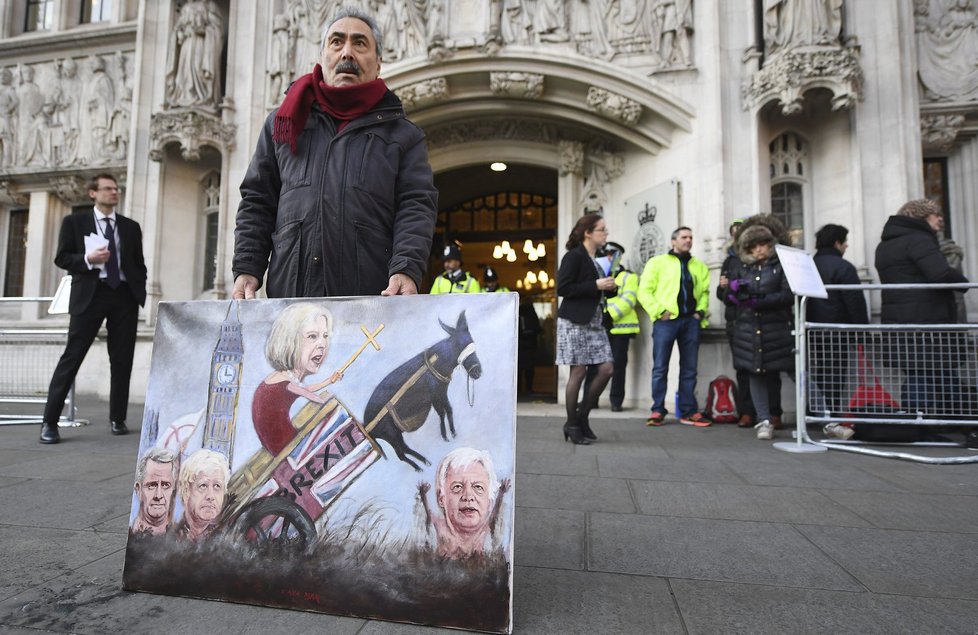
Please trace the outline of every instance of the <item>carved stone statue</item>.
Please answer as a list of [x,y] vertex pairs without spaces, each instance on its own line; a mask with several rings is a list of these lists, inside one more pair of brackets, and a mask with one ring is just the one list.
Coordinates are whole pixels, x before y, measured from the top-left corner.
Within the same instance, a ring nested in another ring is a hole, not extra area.
[[277,104],[281,99],[285,88],[291,80],[291,75],[294,64],[292,58],[292,51],[289,40],[289,25],[288,18],[283,15],[276,15],[273,19],[273,25],[268,72],[268,99],[270,103]]
[[413,0],[392,0],[388,18],[389,24],[382,30],[394,36],[386,43],[390,50],[391,59],[403,59],[423,54],[427,51],[427,28],[424,16],[424,4],[418,4]]
[[113,113],[109,133],[109,143],[113,158],[118,159],[125,159],[127,155],[130,122],[131,118],[131,107],[132,93],[131,89],[125,88],[122,96],[117,102],[115,111]]
[[105,60],[100,56],[93,56],[92,61],[93,66],[92,75],[88,83],[84,102],[87,115],[86,119],[87,127],[83,136],[83,146],[87,149],[89,158],[93,160],[106,160],[112,158],[112,150],[109,137],[112,117],[116,107],[114,82],[106,72]]
[[79,134],[78,94],[79,88],[76,77],[77,73],[77,64],[71,57],[54,62],[58,80],[51,95],[50,100],[54,107],[53,120],[53,126],[57,129],[52,138],[51,162],[56,165],[64,165],[73,163],[77,157]]
[[530,40],[531,26],[531,18],[526,0],[503,0],[502,5],[501,33],[504,42],[510,44],[528,44]]
[[769,54],[785,49],[801,46],[838,44],[841,32],[843,0],[764,0],[764,40],[766,49]]
[[692,28],[692,13],[691,0],[658,0],[653,12],[658,26],[659,39],[652,42],[653,48],[657,50],[662,65],[669,67],[687,67],[691,64],[689,41],[689,33]]
[[538,37],[541,42],[566,42],[569,38],[566,0],[537,0],[536,10],[533,22],[533,27]]
[[[613,4],[610,0],[587,0],[586,19],[581,21],[586,23],[586,27],[580,30],[587,33],[590,41],[589,53],[609,60],[616,53],[610,41],[610,22],[612,21],[611,12]],[[620,12],[620,3],[614,3]]]
[[968,101],[978,100],[978,19],[972,0],[936,0],[930,3],[923,2],[915,4],[915,12],[919,77],[927,99],[937,101],[941,100]]
[[34,81],[35,71],[32,65],[21,65],[19,70],[20,76],[20,85],[18,91],[19,104],[18,115],[22,133],[19,147],[18,160],[21,165],[32,165],[44,163],[43,149],[42,130],[38,123],[42,118],[42,111],[45,100],[38,85]]
[[170,49],[167,64],[166,93],[166,103],[172,107],[208,106],[215,110],[221,100],[221,57],[224,41],[223,17],[214,0],[187,0],[180,10],[172,32]]
[[288,0],[285,13],[288,20],[288,30],[291,55],[290,80],[298,76],[311,72],[315,64],[319,63],[322,46],[322,32],[325,22],[335,11],[337,2],[318,0]]
[[2,68],[0,72],[0,167],[9,167],[14,165],[16,159],[17,125],[17,116],[19,105],[19,99],[13,85],[13,74],[9,68]]

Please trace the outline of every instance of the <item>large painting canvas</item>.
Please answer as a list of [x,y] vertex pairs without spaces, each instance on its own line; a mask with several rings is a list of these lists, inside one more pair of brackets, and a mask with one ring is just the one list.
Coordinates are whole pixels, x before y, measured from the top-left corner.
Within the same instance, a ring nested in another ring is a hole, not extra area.
[[511,632],[515,448],[516,293],[431,296],[190,302],[160,304],[134,487],[124,579],[126,589],[493,632]]

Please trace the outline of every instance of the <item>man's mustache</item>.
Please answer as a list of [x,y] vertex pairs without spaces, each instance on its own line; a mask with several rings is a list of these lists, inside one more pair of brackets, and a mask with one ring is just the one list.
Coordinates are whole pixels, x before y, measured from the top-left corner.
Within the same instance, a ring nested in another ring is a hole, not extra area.
[[356,62],[352,60],[346,60],[338,63],[334,69],[334,73],[352,73],[358,75],[362,74],[362,70]]

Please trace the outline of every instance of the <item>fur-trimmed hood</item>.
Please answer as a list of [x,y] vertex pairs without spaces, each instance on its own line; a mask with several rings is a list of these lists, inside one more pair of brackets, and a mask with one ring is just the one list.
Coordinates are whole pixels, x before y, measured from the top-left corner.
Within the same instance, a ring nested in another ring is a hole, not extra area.
[[756,244],[762,234],[756,231],[756,228],[766,229],[775,242],[787,246],[791,245],[790,235],[787,228],[781,220],[770,214],[757,214],[746,219],[740,227],[736,244],[736,251],[738,256],[744,264],[751,265],[756,261],[750,254],[748,250],[743,249],[743,238],[748,232],[752,236],[751,240]]
[[748,266],[755,264],[757,260],[752,256],[751,251],[755,245],[766,243],[776,244],[776,239],[770,230],[765,225],[755,225],[743,229],[738,236],[737,245],[737,252],[738,256],[743,263]]

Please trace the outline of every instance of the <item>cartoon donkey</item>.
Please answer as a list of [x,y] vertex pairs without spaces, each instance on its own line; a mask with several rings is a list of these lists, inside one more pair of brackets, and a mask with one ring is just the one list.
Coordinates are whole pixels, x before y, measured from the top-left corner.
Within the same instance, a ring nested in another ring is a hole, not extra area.
[[448,388],[453,370],[461,364],[472,381],[481,377],[482,369],[463,309],[454,328],[438,320],[449,336],[409,359],[391,372],[378,384],[368,402],[364,414],[365,427],[375,438],[387,441],[400,459],[421,472],[421,467],[406,455],[410,455],[430,466],[429,460],[408,446],[404,440],[403,433],[415,431],[425,423],[432,407],[439,416],[441,435],[447,442],[446,415],[452,437],[456,436],[452,407],[448,395]]

